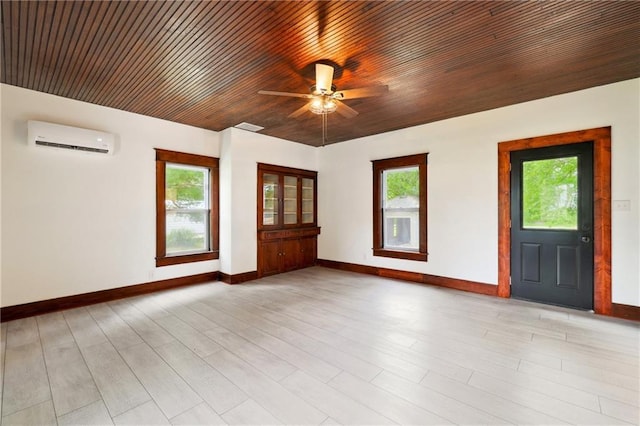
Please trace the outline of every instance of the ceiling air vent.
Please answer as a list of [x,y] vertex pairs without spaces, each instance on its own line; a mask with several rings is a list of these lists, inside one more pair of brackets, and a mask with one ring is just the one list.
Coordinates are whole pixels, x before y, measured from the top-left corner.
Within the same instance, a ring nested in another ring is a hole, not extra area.
[[261,130],[265,128],[263,127],[246,122],[242,122],[234,126],[236,128],[253,132],[256,132]]

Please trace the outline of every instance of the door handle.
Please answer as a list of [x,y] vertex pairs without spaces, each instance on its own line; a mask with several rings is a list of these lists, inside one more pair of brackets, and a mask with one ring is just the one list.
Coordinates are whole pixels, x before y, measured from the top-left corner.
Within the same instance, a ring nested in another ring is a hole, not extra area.
[[591,239],[589,236],[582,236],[581,239],[582,242],[584,243],[588,243],[592,240]]

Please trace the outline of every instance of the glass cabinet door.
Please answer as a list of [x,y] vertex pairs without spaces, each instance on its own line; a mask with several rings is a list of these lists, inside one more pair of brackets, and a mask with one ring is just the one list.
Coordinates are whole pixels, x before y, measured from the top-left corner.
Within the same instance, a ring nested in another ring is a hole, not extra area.
[[284,194],[283,217],[285,225],[294,225],[298,223],[297,207],[298,203],[298,193],[297,188],[298,178],[295,176],[288,176],[284,175]]
[[262,209],[263,213],[262,221],[262,225],[269,226],[277,225],[279,223],[278,212],[278,200],[279,176],[275,174],[263,173],[263,180],[262,189],[263,195],[263,204]]
[[309,178],[302,178],[302,224],[314,223],[314,180]]

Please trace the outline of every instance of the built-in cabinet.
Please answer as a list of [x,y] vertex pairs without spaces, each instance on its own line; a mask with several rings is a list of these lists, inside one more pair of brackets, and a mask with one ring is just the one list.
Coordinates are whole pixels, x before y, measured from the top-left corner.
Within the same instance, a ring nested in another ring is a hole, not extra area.
[[258,163],[258,195],[257,206],[258,234],[258,276],[265,276],[315,265],[317,257],[317,236],[320,232],[317,222],[317,172]]

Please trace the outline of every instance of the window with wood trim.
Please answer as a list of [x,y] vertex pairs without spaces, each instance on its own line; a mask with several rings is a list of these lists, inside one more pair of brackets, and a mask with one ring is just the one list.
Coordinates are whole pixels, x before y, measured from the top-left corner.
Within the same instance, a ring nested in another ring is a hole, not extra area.
[[373,256],[381,256],[412,260],[427,261],[427,153],[373,161]]
[[162,266],[217,259],[219,255],[218,237],[219,233],[219,162],[217,158],[156,149],[156,266]]

